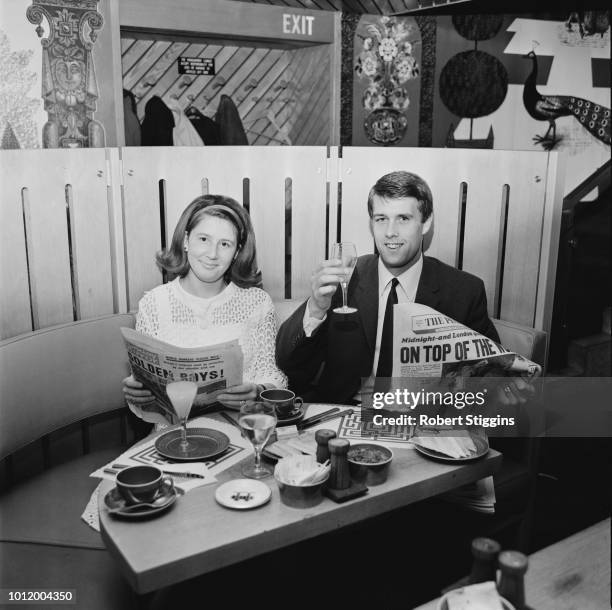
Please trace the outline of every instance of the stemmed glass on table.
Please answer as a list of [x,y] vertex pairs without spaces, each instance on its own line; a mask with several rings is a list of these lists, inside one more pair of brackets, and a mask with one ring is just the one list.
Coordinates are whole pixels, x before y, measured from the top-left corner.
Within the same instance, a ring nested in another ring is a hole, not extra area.
[[357,312],[356,308],[347,306],[347,288],[349,279],[357,261],[357,253],[355,245],[349,242],[341,242],[333,244],[332,253],[332,258],[340,260],[342,265],[349,270],[343,276],[341,284],[343,299],[343,303],[342,307],[333,308],[335,313],[347,314]]
[[195,444],[189,441],[187,435],[187,420],[194,400],[197,392],[197,383],[190,381],[180,381],[176,382],[169,382],[166,386],[166,391],[169,398],[182,425],[181,432],[181,440],[179,444],[179,451],[183,456],[188,456],[190,451],[198,447]]
[[240,410],[240,416],[238,422],[246,437],[253,445],[255,452],[255,457],[254,464],[245,464],[242,469],[242,474],[249,478],[260,479],[271,475],[272,471],[261,463],[261,453],[276,426],[277,420],[275,409],[273,405],[261,402],[256,402],[243,405]]

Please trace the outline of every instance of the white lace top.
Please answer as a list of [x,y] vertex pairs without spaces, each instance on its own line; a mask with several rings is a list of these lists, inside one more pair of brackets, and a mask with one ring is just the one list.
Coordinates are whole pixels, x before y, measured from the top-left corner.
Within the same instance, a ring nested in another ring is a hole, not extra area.
[[[201,298],[187,292],[176,279],[146,292],[140,301],[136,321],[136,330],[171,344],[183,347],[204,346],[237,339],[243,352],[243,383],[270,384],[282,388],[287,387],[287,377],[275,364],[275,342],[277,327],[276,312],[270,296],[259,288],[241,288],[230,282],[222,292],[211,298]],[[140,409],[130,407],[141,416]]]

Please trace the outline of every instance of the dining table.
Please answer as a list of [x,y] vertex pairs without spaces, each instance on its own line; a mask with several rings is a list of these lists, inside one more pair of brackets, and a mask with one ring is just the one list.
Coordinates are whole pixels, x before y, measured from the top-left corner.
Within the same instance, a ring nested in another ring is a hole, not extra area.
[[[370,487],[365,495],[340,503],[325,496],[319,505],[308,508],[296,508],[282,504],[277,483],[272,476],[262,480],[271,488],[271,500],[264,505],[250,510],[232,510],[217,504],[214,491],[224,482],[242,477],[240,462],[217,475],[216,483],[198,487],[179,497],[171,508],[152,519],[142,520],[119,519],[109,514],[102,498],[113,488],[112,480],[103,480],[99,496],[99,517],[101,534],[105,544],[135,593],[142,595],[243,561],[351,525],[392,510],[444,493],[493,474],[501,465],[502,455],[492,449],[478,460],[450,462],[436,461],[423,456],[412,447],[394,448],[388,476],[384,483]],[[217,412],[209,417],[213,420],[224,421]],[[244,459],[253,460],[252,452]]]
[[[526,606],[534,610],[600,610],[611,607],[611,563],[610,559],[611,541],[611,520],[608,518],[538,551],[528,556],[528,567],[524,581]],[[433,600],[420,606],[415,610],[438,610],[440,600]]]

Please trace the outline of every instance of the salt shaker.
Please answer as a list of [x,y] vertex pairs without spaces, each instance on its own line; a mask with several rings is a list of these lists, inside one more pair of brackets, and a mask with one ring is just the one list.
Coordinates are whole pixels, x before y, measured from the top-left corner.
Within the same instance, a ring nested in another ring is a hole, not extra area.
[[499,594],[510,602],[514,606],[516,610],[523,610],[526,608],[525,604],[524,575],[528,566],[528,561],[525,555],[517,551],[504,551],[499,554],[498,561],[501,572],[499,583],[497,587]]
[[349,488],[351,484],[348,459],[348,451],[350,446],[350,442],[344,439],[332,438],[328,443],[328,448],[330,453],[331,461],[330,475],[328,485],[332,489],[341,490]]
[[473,557],[473,564],[471,572],[469,576],[469,583],[474,584],[489,581],[496,581],[496,577],[497,559],[501,549],[500,544],[494,540],[484,537],[478,537],[473,540],[471,546],[471,550]]
[[315,439],[317,444],[316,457],[316,462],[323,464],[330,458],[330,454],[328,446],[328,442],[332,439],[336,437],[336,433],[334,430],[326,429],[322,429],[315,432]]

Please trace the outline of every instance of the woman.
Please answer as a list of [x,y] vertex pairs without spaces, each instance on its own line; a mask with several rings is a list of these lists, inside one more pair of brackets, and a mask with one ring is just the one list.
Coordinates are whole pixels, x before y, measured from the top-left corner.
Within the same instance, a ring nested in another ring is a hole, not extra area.
[[[243,383],[228,388],[216,398],[228,408],[237,409],[247,401],[256,399],[263,389],[286,386],[286,376],[275,365],[276,314],[271,298],[261,288],[261,273],[257,270],[254,233],[248,213],[233,199],[218,195],[196,197],[183,212],[175,229],[170,247],[156,255],[157,265],[167,273],[170,281],[146,293],[140,301],[135,330],[183,348],[210,345],[238,338],[244,356]],[[133,411],[143,419],[160,423],[154,414],[145,413],[137,406],[152,401],[153,395],[131,376],[124,380],[124,392]]]

